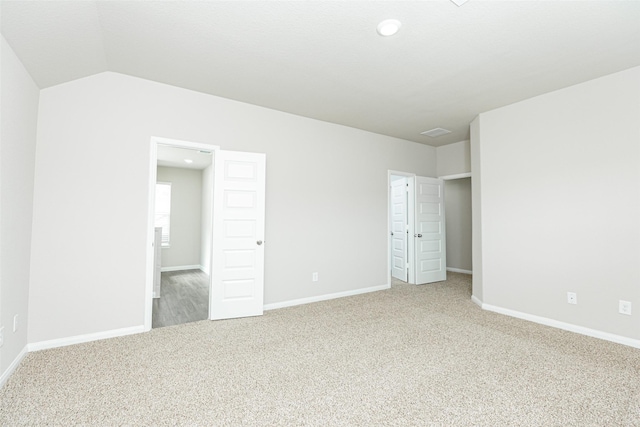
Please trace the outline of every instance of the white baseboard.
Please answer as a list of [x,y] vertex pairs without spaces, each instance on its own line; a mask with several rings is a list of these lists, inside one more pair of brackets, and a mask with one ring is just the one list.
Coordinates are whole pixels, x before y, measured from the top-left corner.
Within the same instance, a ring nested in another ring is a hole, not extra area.
[[163,267],[161,268],[161,272],[181,271],[184,270],[202,270],[202,266],[198,265],[186,265],[182,266],[177,266]]
[[447,267],[446,270],[452,272],[467,274],[472,275],[472,271],[471,270],[467,270],[450,267]]
[[282,308],[317,302],[333,299],[357,295],[365,293],[373,292],[390,289],[390,284],[386,284],[384,285],[371,287],[329,294],[327,294],[311,297],[292,300],[264,305],[264,310],[269,310]]
[[76,344],[117,337],[134,334],[145,332],[144,324],[139,326],[131,327],[88,334],[38,342],[28,344],[28,351],[35,351],[60,347]]
[[605,332],[584,327],[547,318],[517,311],[487,304],[472,296],[472,301],[481,306],[482,309],[544,325],[549,326],[568,331],[625,345],[636,348],[640,348],[640,340],[633,339]]
[[10,377],[18,367],[26,355],[28,351],[28,346],[25,346],[5,371],[4,371],[0,377],[0,388],[2,388]]
[[473,302],[481,308],[483,308],[483,304],[481,300],[476,297],[477,296],[472,295],[471,298],[472,302]]

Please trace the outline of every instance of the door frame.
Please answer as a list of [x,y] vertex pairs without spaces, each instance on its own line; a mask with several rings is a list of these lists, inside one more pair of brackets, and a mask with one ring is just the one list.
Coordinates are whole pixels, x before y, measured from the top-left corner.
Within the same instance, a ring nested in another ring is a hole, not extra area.
[[[153,288],[154,258],[154,235],[155,213],[155,184],[157,180],[157,157],[158,145],[164,145],[177,148],[212,151],[212,165],[215,158],[216,152],[221,148],[217,145],[152,136],[150,139],[150,144],[148,194],[148,214],[147,229],[146,252],[146,274],[145,289],[144,330],[149,332],[152,328]],[[212,280],[212,274],[209,274],[209,294],[211,294]],[[212,176],[213,181],[212,185],[215,192],[215,180]],[[209,265],[213,266],[213,255]],[[213,218],[211,218],[211,226],[213,230]],[[213,209],[213,196],[211,203],[212,203],[211,209]]]
[[[405,177],[406,178],[415,178],[416,174],[402,171],[388,170],[387,189],[387,270],[390,282],[391,280],[391,249],[392,245],[391,232],[391,179],[392,175]],[[409,230],[407,242],[407,261],[410,265],[408,273],[408,283],[414,282],[415,274],[413,267],[414,250],[414,246],[409,243],[409,236],[413,236],[414,232],[414,206],[415,200],[408,196],[407,207],[408,223]],[[413,181],[408,179],[409,186],[412,187]]]

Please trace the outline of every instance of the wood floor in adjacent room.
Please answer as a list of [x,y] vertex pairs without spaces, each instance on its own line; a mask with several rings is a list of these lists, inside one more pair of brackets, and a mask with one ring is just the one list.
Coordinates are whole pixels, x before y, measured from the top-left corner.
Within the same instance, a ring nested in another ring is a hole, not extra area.
[[152,328],[158,328],[208,319],[209,291],[209,276],[200,270],[181,270],[183,271],[162,272],[161,297],[153,299],[153,307]]

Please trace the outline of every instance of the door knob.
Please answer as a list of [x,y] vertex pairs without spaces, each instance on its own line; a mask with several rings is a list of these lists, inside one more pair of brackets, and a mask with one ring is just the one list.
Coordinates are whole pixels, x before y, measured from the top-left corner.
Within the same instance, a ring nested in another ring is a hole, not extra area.
[[257,243],[257,245],[262,245],[263,241],[261,240],[259,240],[255,243]]
[[393,236],[395,234],[392,232],[390,232],[391,236]]
[[418,238],[422,237],[422,234],[415,234],[414,237],[418,237]]

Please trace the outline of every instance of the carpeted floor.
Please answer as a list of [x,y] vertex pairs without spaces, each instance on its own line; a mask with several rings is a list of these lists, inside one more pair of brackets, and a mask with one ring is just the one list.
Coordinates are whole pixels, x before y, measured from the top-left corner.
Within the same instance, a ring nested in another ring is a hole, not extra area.
[[263,317],[213,322],[205,321],[158,329],[147,333],[30,353],[0,393],[0,426],[38,425],[145,426],[183,425],[194,426],[640,426],[640,350],[555,329],[481,310],[470,301],[470,277],[450,272],[447,282],[418,286],[395,284],[390,290],[266,312]]

